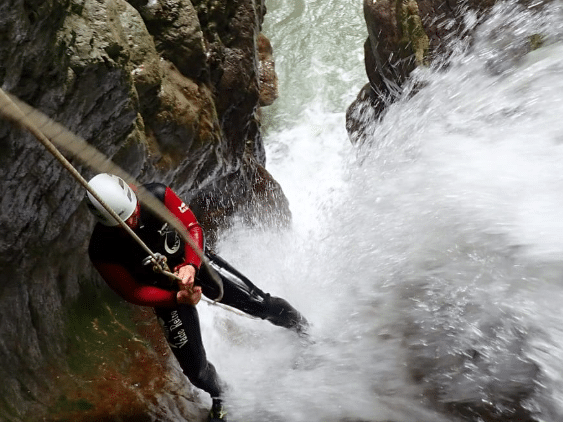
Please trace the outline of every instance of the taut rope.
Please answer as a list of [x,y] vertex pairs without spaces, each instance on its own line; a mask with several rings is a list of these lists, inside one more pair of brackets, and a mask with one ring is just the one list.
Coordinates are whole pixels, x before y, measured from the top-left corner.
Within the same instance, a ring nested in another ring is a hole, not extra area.
[[[71,174],[109,213],[149,255],[158,271],[170,277],[180,280],[178,276],[170,272],[165,263],[157,257],[129,226],[110,208],[88,184],[88,183],[67,159],[60,152],[54,144],[55,143],[86,164],[98,171],[117,174],[131,184],[138,185],[134,178],[109,160],[106,156],[90,145],[84,140],[30,106],[0,89],[0,115],[28,130]],[[223,298],[223,283],[209,263],[207,258],[199,247],[189,235],[183,225],[175,219],[166,207],[143,187],[139,186],[137,193],[138,198],[142,202],[158,216],[170,224],[179,233],[182,238],[195,252],[209,270],[220,291],[219,297],[215,299],[215,303]]]

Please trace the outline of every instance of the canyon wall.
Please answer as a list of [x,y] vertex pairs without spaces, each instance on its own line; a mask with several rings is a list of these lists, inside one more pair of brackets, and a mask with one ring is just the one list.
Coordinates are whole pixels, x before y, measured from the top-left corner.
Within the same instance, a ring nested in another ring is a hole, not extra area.
[[[244,212],[250,223],[288,224],[290,217],[287,201],[278,183],[265,171],[265,155],[260,131],[259,108],[272,103],[278,92],[271,47],[260,30],[266,11],[262,0],[167,0],[158,2],[143,0],[0,0],[0,86],[86,140],[141,182],[161,181],[169,184],[192,205],[212,242],[217,231],[235,213]],[[200,406],[181,390],[186,387],[165,372],[176,370],[167,358],[158,359],[162,341],[150,315],[128,307],[109,291],[87,260],[86,249],[94,222],[81,201],[85,193],[65,169],[27,132],[0,118],[0,189],[2,193],[0,220],[0,370],[0,421],[77,420],[73,412],[91,415],[91,420],[167,420],[167,413],[199,415]],[[69,157],[87,180],[96,173],[87,166]],[[155,391],[162,393],[154,404]]]

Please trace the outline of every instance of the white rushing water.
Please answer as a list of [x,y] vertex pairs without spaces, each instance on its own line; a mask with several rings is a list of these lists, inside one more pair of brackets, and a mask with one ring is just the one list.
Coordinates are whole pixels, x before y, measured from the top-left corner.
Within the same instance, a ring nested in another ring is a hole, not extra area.
[[[309,318],[314,345],[303,345],[292,333],[265,323],[201,304],[202,329],[209,358],[230,386],[228,404],[233,421],[382,421],[429,422],[457,420],[450,414],[434,409],[454,403],[489,403],[502,412],[502,398],[521,391],[527,398],[521,406],[546,421],[560,421],[563,409],[563,183],[563,14],[559,8],[539,17],[511,6],[496,12],[493,18],[477,28],[476,44],[455,54],[447,71],[420,70],[415,77],[426,84],[411,100],[401,99],[390,108],[381,122],[371,126],[371,142],[361,153],[350,145],[345,129],[344,112],[367,79],[363,67],[363,44],[366,34],[361,1],[268,1],[265,32],[273,44],[280,83],[280,99],[265,112],[268,169],[281,184],[290,202],[294,222],[288,232],[234,227],[221,242],[219,252],[266,291],[286,298]],[[540,31],[545,35],[544,47],[525,55],[518,53],[532,35]]]

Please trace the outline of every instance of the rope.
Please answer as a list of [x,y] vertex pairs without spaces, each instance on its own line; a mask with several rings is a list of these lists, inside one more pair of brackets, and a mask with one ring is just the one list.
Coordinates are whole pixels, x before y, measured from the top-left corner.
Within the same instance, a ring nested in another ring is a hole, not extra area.
[[[260,319],[257,317],[255,317],[224,305],[219,302],[220,299],[212,300],[209,299],[204,296],[200,298],[209,304],[209,305],[218,306],[225,310],[250,319]],[[159,271],[165,275],[176,280],[181,281],[181,278],[175,274],[169,271],[163,269]],[[221,298],[223,294],[221,291]]]
[[[53,142],[91,167],[101,172],[106,172],[116,174],[126,180],[127,183],[138,185],[134,178],[112,162],[103,154],[82,139],[51,119],[20,100],[6,93],[0,87],[0,115],[28,130],[63,166],[86,189],[92,194],[109,213],[133,238],[150,255],[160,272],[170,277],[180,279],[176,275],[163,268],[158,258],[138,236],[90,187],[88,183],[67,159],[62,155]],[[224,292],[222,281],[210,265],[207,258],[199,247],[189,235],[184,227],[161,202],[140,185],[137,192],[138,199],[157,215],[176,229],[182,238],[196,253],[208,270],[221,291],[215,302],[221,301]]]

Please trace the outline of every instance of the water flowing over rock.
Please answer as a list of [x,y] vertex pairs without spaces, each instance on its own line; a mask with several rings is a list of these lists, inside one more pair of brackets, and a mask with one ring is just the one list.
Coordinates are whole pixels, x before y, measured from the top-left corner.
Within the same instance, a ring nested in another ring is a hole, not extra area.
[[[205,218],[203,213],[220,218],[247,210],[251,220],[286,225],[290,217],[287,201],[278,183],[266,172],[258,109],[274,100],[274,94],[261,95],[262,87],[276,86],[271,54],[258,47],[267,41],[260,32],[266,9],[261,0],[230,1],[226,0],[100,1],[68,0],[29,1],[1,0],[0,11],[0,86],[87,140],[140,181],[162,180],[194,203],[207,230],[214,231],[217,220]],[[158,329],[151,318],[143,318],[143,324],[126,326],[131,310],[108,292],[90,266],[85,253],[93,221],[81,201],[85,192],[28,133],[0,119],[1,252],[0,315],[0,377],[0,419],[14,421],[74,419],[73,412],[89,412],[92,420],[172,420],[171,413],[203,417],[194,395],[167,373],[174,370],[167,358],[161,360],[138,330],[142,325],[158,339]],[[87,179],[95,173],[81,163],[72,161]],[[166,390],[153,404],[144,399]],[[152,377],[142,375],[140,369],[153,368]],[[107,400],[108,395],[124,400]]]
[[[461,1],[411,0],[407,1],[381,0],[364,0],[364,15],[368,31],[368,37],[364,45],[364,63],[369,82],[365,85],[347,111],[346,125],[352,143],[359,144],[365,141],[367,122],[377,120],[388,106],[403,94],[403,89],[412,71],[419,66],[428,66],[437,59],[443,60],[451,40],[459,38],[470,38],[471,34],[466,31],[467,21],[483,19],[497,2],[493,0],[479,1]],[[545,0],[537,2],[523,0],[514,2],[532,8],[540,8],[551,1]]]
[[[405,325],[402,335],[407,352],[407,367],[413,379],[422,386],[426,397],[437,409],[467,420],[500,421],[538,421],[535,411],[529,400],[541,386],[542,374],[540,368],[525,354],[530,342],[526,328],[519,325],[516,317],[510,311],[499,309],[497,313],[486,312],[482,309],[463,309],[464,319],[474,323],[475,334],[461,336],[451,321],[457,317],[449,308],[451,303],[441,297],[443,293],[425,291],[423,281],[417,287],[407,293],[408,300],[425,303],[418,310],[416,306],[405,305],[411,323]],[[392,103],[402,96],[407,98],[416,93],[416,87],[405,88],[413,71],[418,68],[432,65],[447,66],[450,42],[462,40],[471,46],[473,30],[495,5],[495,1],[408,1],[364,0],[364,13],[369,35],[365,43],[365,65],[369,83],[365,85],[347,111],[347,128],[350,139],[356,145],[374,145],[379,141],[373,138],[371,130]],[[520,41],[506,44],[495,60],[491,60],[487,70],[494,74],[500,73],[516,60],[537,47],[537,42],[541,42],[541,35],[531,36],[522,34]],[[514,7],[520,5],[531,11],[545,7],[550,2],[513,2]],[[493,350],[497,345],[510,352],[498,357]],[[550,403],[542,403],[543,413],[550,414]],[[515,22],[506,22],[505,31],[514,30]],[[442,320],[443,324],[432,325],[431,321]]]

